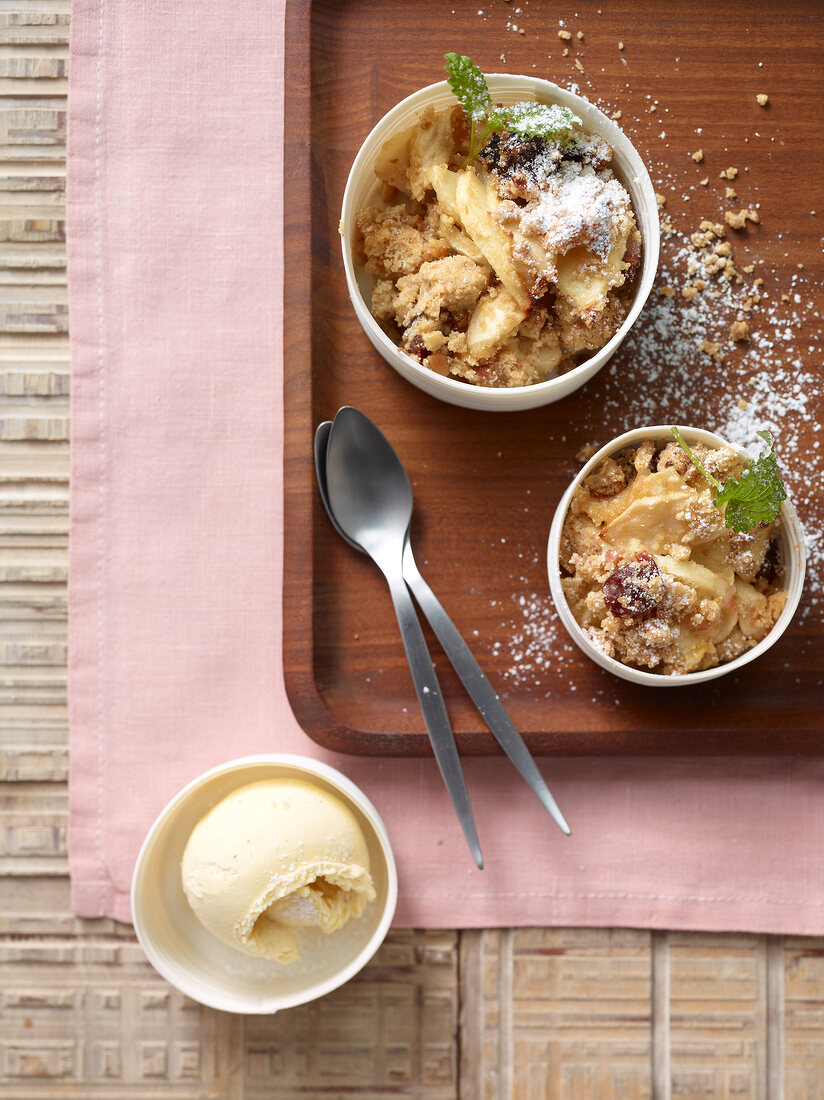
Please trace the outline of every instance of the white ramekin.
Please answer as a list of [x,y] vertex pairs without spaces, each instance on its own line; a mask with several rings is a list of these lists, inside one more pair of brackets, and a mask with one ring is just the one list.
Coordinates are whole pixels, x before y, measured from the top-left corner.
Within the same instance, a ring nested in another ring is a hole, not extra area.
[[[778,546],[785,571],[784,583],[788,593],[786,603],[774,627],[757,645],[733,660],[709,669],[677,675],[667,675],[633,668],[607,655],[592,642],[573,616],[562,590],[559,559],[562,528],[573,494],[603,459],[648,440],[672,441],[670,426],[650,426],[626,432],[603,447],[589,460],[569,486],[558,505],[550,529],[547,553],[547,564],[550,589],[561,621],[578,647],[600,666],[626,680],[636,683],[660,687],[673,687],[697,684],[720,677],[741,668],[767,651],[783,634],[797,609],[803,586],[806,564],[806,556],[803,533],[793,505],[788,499],[783,502],[781,512],[783,527]],[[679,427],[688,444],[701,443],[711,447],[728,446],[746,458],[745,450],[706,430],[688,427]]]
[[[370,960],[386,936],[396,907],[398,886],[396,867],[386,829],[372,803],[350,780],[329,765],[298,755],[266,754],[236,759],[212,769],[192,781],[171,800],[149,830],[139,854],[132,879],[131,902],[135,930],[145,954],[157,971],[182,993],[207,1006],[228,1012],[268,1014],[319,998],[344,984]],[[360,917],[326,938],[315,964],[311,957],[285,965],[244,955],[216,938],[199,923],[183,892],[180,867],[182,855],[194,826],[212,806],[238,787],[271,778],[301,778],[327,790],[347,804],[361,825],[369,850],[372,874],[377,896]]]
[[420,389],[448,403],[474,409],[506,412],[538,407],[562,399],[583,385],[610,359],[637,318],[651,290],[658,263],[660,234],[657,201],[647,170],[633,145],[613,121],[588,101],[545,80],[527,76],[496,74],[486,77],[494,101],[509,104],[527,99],[567,106],[580,117],[586,130],[604,137],[614,151],[613,168],[629,191],[643,240],[642,267],[637,279],[635,298],[624,323],[607,344],[586,361],[565,374],[535,385],[509,388],[477,387],[437,374],[397,348],[372,315],[370,305],[374,278],[365,274],[354,255],[355,214],[367,205],[384,206],[378,197],[379,185],[374,169],[378,153],[389,136],[410,127],[425,107],[432,105],[437,112],[457,103],[446,81],[424,88],[401,101],[378,122],[362,145],[350,171],[343,198],[341,221],[343,259],[349,293],[358,319],[373,346],[400,375]]

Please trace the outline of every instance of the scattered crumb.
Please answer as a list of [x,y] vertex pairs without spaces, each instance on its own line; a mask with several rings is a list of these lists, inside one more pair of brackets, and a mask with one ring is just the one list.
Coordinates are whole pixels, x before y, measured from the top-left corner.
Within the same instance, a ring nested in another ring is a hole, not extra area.
[[624,49],[624,45],[623,41],[619,41],[618,43],[618,47],[619,51],[623,51]]
[[562,56],[565,57],[569,55],[569,48],[565,47],[562,52]]
[[612,119],[616,121],[622,119],[622,110],[618,109],[611,115]]
[[746,210],[742,208],[737,214],[731,211],[726,211],[724,215],[726,221],[729,226],[735,230],[740,230],[744,229],[747,222],[760,223],[760,218],[757,212],[751,208]]
[[704,157],[703,150],[699,149],[691,154],[691,158],[697,163],[703,162]]
[[720,364],[724,362],[724,357],[721,348],[720,342],[712,342],[705,339],[700,341],[699,346],[699,350],[711,358],[715,362]]
[[584,464],[596,453],[599,448],[597,444],[586,444],[577,451],[574,457],[580,464]]
[[[682,160],[680,166],[667,164],[664,152],[651,167],[660,215],[662,246],[657,286],[636,326],[629,333],[620,363],[599,375],[604,400],[590,411],[583,410],[570,450],[582,465],[626,418],[628,384],[633,386],[633,417],[652,423],[677,422],[686,407],[696,422],[706,422],[740,447],[754,444],[756,431],[766,427],[774,435],[781,458],[791,473],[790,490],[808,532],[808,582],[798,620],[818,623],[824,608],[824,511],[818,487],[824,479],[824,428],[816,366],[822,355],[820,304],[812,298],[817,286],[810,268],[796,268],[796,260],[759,254],[756,247],[772,245],[749,229],[748,221],[761,221],[757,207],[744,208],[732,181],[748,178],[746,168],[725,167],[719,174],[726,187],[707,190],[721,155],[711,144],[712,177],[697,180]],[[509,686],[555,697],[557,685],[563,691],[577,661],[542,589],[544,559],[538,550],[531,556],[524,547],[522,575],[513,573],[512,607],[502,622],[503,638],[496,652],[511,655],[511,666],[503,675]],[[804,463],[792,465],[803,444]],[[757,267],[771,289],[753,276]],[[617,123],[622,111],[606,111]],[[806,254],[799,246],[794,253],[798,260]],[[580,446],[586,438],[598,442]]]
[[584,38],[584,32],[583,32],[579,30],[576,36],[578,40],[583,40]]
[[567,41],[571,40],[572,36],[571,32],[564,30],[559,30],[557,33],[557,37],[562,40]]
[[762,107],[766,107],[769,103],[769,99],[768,94],[762,93],[756,96],[757,103]]
[[578,71],[584,72],[584,67],[580,59],[576,58],[575,61],[575,66]]

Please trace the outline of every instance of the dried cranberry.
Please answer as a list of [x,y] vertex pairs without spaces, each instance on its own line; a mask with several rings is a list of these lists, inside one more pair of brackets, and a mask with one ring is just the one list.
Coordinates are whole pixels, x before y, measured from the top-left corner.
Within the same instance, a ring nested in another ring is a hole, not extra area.
[[429,353],[421,337],[416,335],[414,336],[407,349],[408,353],[422,361]]
[[660,572],[653,558],[645,553],[640,553],[635,560],[617,568],[605,581],[603,587],[604,598],[607,608],[617,617],[628,617],[640,620],[652,617],[657,610],[661,597]]
[[769,544],[761,567],[758,574],[759,578],[764,580],[767,584],[771,584],[783,576],[784,572],[777,545],[775,540],[771,540]]
[[623,259],[623,263],[628,264],[628,268],[625,273],[625,282],[630,283],[637,273],[640,266],[642,252],[640,239],[631,234],[627,244],[626,250]]

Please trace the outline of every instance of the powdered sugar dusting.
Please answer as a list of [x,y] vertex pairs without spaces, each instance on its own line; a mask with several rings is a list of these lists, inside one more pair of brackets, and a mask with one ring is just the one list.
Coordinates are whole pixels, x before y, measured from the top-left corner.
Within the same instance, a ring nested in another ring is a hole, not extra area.
[[[591,383],[577,394],[570,406],[569,455],[586,444],[601,445],[620,432],[643,423],[676,423],[708,428],[755,454],[762,445],[755,432],[766,428],[772,433],[786,484],[805,532],[808,571],[797,621],[812,623],[821,618],[824,575],[824,449],[822,445],[821,365],[824,349],[818,280],[808,268],[801,242],[786,238],[775,214],[760,210],[757,174],[730,152],[722,164],[692,155],[699,146],[710,147],[719,134],[696,126],[696,144],[676,147],[669,137],[675,128],[652,120],[671,113],[665,102],[634,94],[630,84],[608,83],[612,103],[599,102],[590,73],[576,64],[575,83],[558,68],[575,60],[563,61],[550,53],[547,77],[582,93],[612,117],[644,129],[643,115],[651,115],[646,140],[634,138],[662,200],[663,235],[659,273],[649,301],[618,354]],[[544,564],[540,556],[523,577],[514,572],[508,577],[511,595],[500,603],[503,630],[495,651],[505,661],[507,685],[529,691],[568,690],[567,666],[575,651],[555,614],[548,592],[535,586]],[[784,144],[780,130],[762,134],[768,122],[749,133],[732,134],[729,148],[743,150],[756,141]],[[561,42],[563,57],[586,44],[571,38]],[[694,239],[710,232],[707,246],[696,245]],[[722,232],[702,230],[705,218]],[[812,640],[803,638],[798,644],[807,651]]]
[[550,247],[562,253],[575,245],[583,244],[593,253],[605,261],[616,241],[617,227],[623,223],[617,213],[622,212],[624,220],[630,211],[629,195],[616,178],[609,178],[575,162],[565,162],[563,169],[548,179],[535,206],[526,208],[521,222],[527,233],[544,234]]

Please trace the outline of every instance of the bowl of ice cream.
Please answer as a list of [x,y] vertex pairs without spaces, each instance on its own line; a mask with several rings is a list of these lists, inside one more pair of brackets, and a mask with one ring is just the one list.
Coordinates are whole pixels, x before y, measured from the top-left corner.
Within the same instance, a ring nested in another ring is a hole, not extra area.
[[704,468],[699,470],[666,426],[653,426],[625,433],[596,452],[573,480],[558,505],[549,534],[547,560],[550,589],[560,618],[575,644],[597,664],[623,679],[659,688],[697,684],[733,672],[765,653],[785,632],[799,604],[805,573],[804,534],[790,499],[784,499],[775,519],[739,533],[726,525],[725,508],[713,505],[715,490],[705,475],[726,486],[731,478],[740,482],[753,457],[713,433],[697,428],[680,428],[681,437]]
[[447,81],[424,88],[403,100],[376,124],[355,158],[344,193],[340,226],[346,282],[356,315],[373,346],[402,377],[427,393],[449,403],[482,410],[511,411],[536,407],[564,398],[591,378],[612,356],[635,321],[651,289],[659,254],[659,219],[654,190],[640,156],[618,125],[584,98],[539,78],[499,74],[486,77],[491,102],[509,109],[531,104],[571,113],[578,121],[556,140],[493,132],[480,151],[468,150],[469,124]]
[[382,942],[391,923],[397,899],[397,873],[386,829],[372,804],[359,788],[334,768],[309,758],[272,754],[232,760],[197,777],[173,798],[152,825],[140,850],[132,881],[132,913],[137,937],[154,968],[184,994],[212,1008],[241,1013],[270,1013],[319,998],[349,980],[368,962]]

